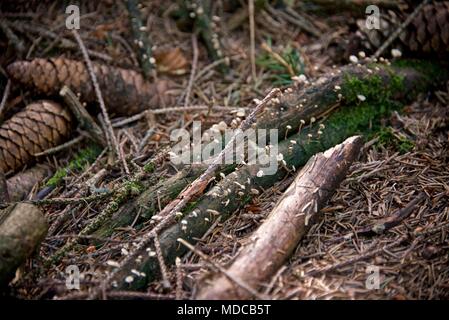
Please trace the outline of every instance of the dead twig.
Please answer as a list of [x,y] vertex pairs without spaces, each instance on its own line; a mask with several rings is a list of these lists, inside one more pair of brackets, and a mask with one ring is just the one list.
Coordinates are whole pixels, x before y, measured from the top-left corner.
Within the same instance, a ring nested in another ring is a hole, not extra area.
[[254,81],[256,81],[257,76],[256,72],[255,51],[255,30],[254,13],[255,9],[254,8],[254,0],[248,0],[248,12],[249,16],[250,34],[250,53],[251,65],[251,69],[253,80]]
[[186,90],[186,94],[184,104],[185,109],[189,104],[190,102],[190,97],[193,84],[195,77],[197,67],[198,59],[198,47],[197,38],[196,34],[192,34],[191,38],[192,40],[193,54],[193,58],[190,75],[188,85]]
[[0,103],[0,123],[3,121],[4,117],[6,104],[9,94],[11,85],[11,81],[8,79],[7,83],[4,90],[2,99]]
[[76,118],[81,129],[85,130],[93,140],[103,146],[107,145],[104,140],[105,135],[100,127],[96,123],[87,111],[81,104],[77,97],[69,87],[64,86],[59,93],[66,103],[72,113]]
[[407,18],[389,37],[377,50],[373,55],[372,58],[379,58],[380,56],[388,47],[404,30],[413,20],[418,14],[421,10],[429,1],[430,0],[423,0],[420,5],[415,8],[415,9]]
[[94,72],[92,63],[90,59],[86,48],[79,34],[76,29],[73,29],[73,34],[78,43],[83,55],[90,77],[95,90],[105,123],[107,129],[106,133],[109,137],[110,143],[111,143],[110,148],[111,151],[115,151],[115,153],[120,159],[120,152],[116,137],[114,133],[113,129],[103,98],[96,76]]

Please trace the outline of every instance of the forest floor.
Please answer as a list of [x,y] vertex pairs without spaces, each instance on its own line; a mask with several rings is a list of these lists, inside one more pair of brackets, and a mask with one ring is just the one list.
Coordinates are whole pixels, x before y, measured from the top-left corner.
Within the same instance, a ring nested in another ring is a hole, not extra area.
[[[288,261],[262,291],[272,299],[449,299],[449,82],[447,87],[439,88],[422,96],[399,112],[384,120],[384,128],[367,139],[359,158],[328,204],[322,209],[323,219],[311,229]],[[349,25],[356,21],[351,12],[341,12],[330,15],[303,13],[320,33],[319,37],[301,31],[274,8],[255,15],[255,71],[251,63],[250,26],[247,19],[232,31],[228,31],[228,23],[236,12],[227,12],[219,0],[214,10],[220,18],[220,36],[223,46],[223,55],[229,59],[230,71],[224,76],[209,58],[205,46],[188,32],[181,32],[169,14],[175,4],[169,1],[144,1],[142,13],[157,53],[157,79],[168,79],[174,83],[172,90],[173,104],[165,107],[181,107],[181,111],[156,114],[147,113],[136,119],[111,116],[118,142],[131,165],[128,169],[133,173],[170,143],[170,132],[176,128],[190,128],[193,121],[201,121],[204,130],[223,121],[230,127],[237,116],[242,119],[247,115],[253,98],[261,99],[273,87],[285,87],[292,83],[291,69],[296,75],[303,74],[309,79],[317,78],[348,62],[336,57],[336,43],[350,35]],[[80,230],[107,205],[108,200],[97,200],[81,205],[77,203],[43,205],[50,226],[48,235],[41,245],[39,256],[29,260],[20,270],[12,284],[11,295],[20,298],[45,299],[88,298],[88,289],[94,287],[112,270],[107,261],[120,261],[145,231],[133,225],[118,229],[100,245],[92,245],[88,236],[58,264],[45,267],[44,260],[50,257]],[[120,1],[113,5],[101,0],[98,4],[83,5],[80,34],[88,49],[101,53],[104,59],[92,56],[93,61],[139,70],[125,7]],[[217,223],[197,244],[196,248],[224,267],[234,259],[239,249],[270,212],[293,178],[289,176],[262,193],[226,221]],[[37,30],[40,34],[14,29],[26,45],[25,58],[64,56],[83,61],[79,47],[63,48],[61,39],[75,40],[65,26],[65,14],[57,7],[43,4],[34,12],[10,14],[0,13],[6,21]],[[114,295],[120,298],[153,298],[157,299],[192,298],[203,283],[215,272],[196,254],[190,253],[183,257],[180,267],[168,267],[168,279],[173,286],[166,290],[161,280],[150,282],[145,296],[124,291]],[[45,198],[70,198],[101,170],[106,169],[95,185],[96,190],[112,190],[128,175],[121,161],[111,160],[107,152],[96,152],[94,159],[69,172]],[[396,210],[406,207],[422,191],[427,196],[413,207],[412,214],[397,226],[383,233],[372,235],[350,235],[356,231],[392,214]],[[88,146],[84,141],[43,160],[55,170],[65,167]],[[13,86],[7,104],[6,118],[39,96],[29,90]],[[83,275],[80,291],[66,290],[64,268],[76,263]],[[1,51],[0,60],[2,68],[18,59],[6,39],[0,38]],[[165,179],[177,171],[166,158],[151,175],[151,181]],[[380,273],[380,289],[373,289],[367,282],[373,270]],[[31,200],[45,188],[46,181],[42,181],[29,196]],[[220,110],[198,110],[195,106],[224,106]],[[52,31],[58,38],[52,39],[45,31]],[[274,57],[278,54],[288,67]],[[175,286],[181,277],[182,288]],[[263,42],[271,49],[263,49]]]

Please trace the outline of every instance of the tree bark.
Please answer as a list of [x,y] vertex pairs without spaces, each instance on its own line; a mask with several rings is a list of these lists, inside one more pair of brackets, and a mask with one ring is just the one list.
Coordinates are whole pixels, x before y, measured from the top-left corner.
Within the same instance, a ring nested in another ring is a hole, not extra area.
[[13,277],[17,268],[34,252],[46,235],[48,226],[45,218],[40,210],[34,205],[27,203],[19,203],[0,211],[0,288],[6,286]]
[[[319,220],[320,216],[319,211],[326,203],[345,176],[348,169],[360,152],[362,138],[355,136],[332,148],[323,153],[319,153],[311,158],[299,173],[277,204],[268,217],[253,235],[248,243],[242,250],[227,272],[229,274],[255,289],[270,278],[284,263],[313,224]],[[237,286],[226,277],[222,275],[210,281],[208,285],[201,290],[197,298],[202,299],[247,299],[252,297],[248,292]]]
[[[290,92],[284,92],[277,102],[273,102],[262,112],[257,121],[256,129],[278,129],[279,140],[298,132],[299,128],[310,124],[311,119],[319,119],[326,116],[334,110],[338,111],[341,105],[346,104],[345,97],[339,98],[339,91],[334,88],[339,87],[344,88],[347,81],[351,78],[363,80],[369,77],[379,77],[387,90],[398,76],[403,78],[404,87],[394,92],[394,100],[403,101],[411,97],[411,93],[416,90],[417,86],[424,85],[420,90],[425,90],[429,84],[429,80],[423,72],[409,68],[398,68],[394,70],[382,65],[371,69],[369,73],[366,67],[359,67],[351,65],[338,70],[333,74],[321,77],[313,84],[301,89],[295,89]],[[95,235],[109,237],[115,228],[129,225],[136,218],[136,213],[141,212],[137,224],[149,220],[159,209],[159,202],[162,208],[173,199],[205,170],[208,166],[200,166],[195,168],[187,167],[174,176],[164,181],[160,181],[157,185],[148,189],[136,199],[119,209],[114,215]],[[337,144],[343,140],[335,140],[333,133],[324,132],[321,140],[334,140]],[[306,158],[294,166],[303,165],[308,158]],[[224,165],[222,171],[233,169],[229,166]],[[306,152],[310,158],[314,152]],[[357,132],[348,132],[349,136]],[[328,148],[334,145],[325,144]],[[307,141],[307,136],[302,136]],[[379,95],[385,94],[379,91]],[[356,108],[353,104],[351,107]],[[326,149],[318,149],[322,151]]]
[[[220,216],[223,222],[264,189],[268,188],[291,172],[304,165],[311,156],[334,146],[352,135],[367,133],[373,125],[378,125],[383,117],[388,116],[390,111],[398,107],[397,103],[414,97],[417,93],[425,91],[433,84],[436,77],[428,77],[429,68],[416,70],[409,68],[395,70],[380,66],[377,74],[372,70],[368,73],[366,67],[352,67],[344,68],[355,72],[349,73],[340,72],[305,89],[314,104],[301,107],[308,112],[304,116],[311,116],[317,110],[323,119],[320,124],[311,120],[307,126],[279,143],[278,150],[283,159],[278,170],[272,175],[258,174],[264,168],[258,164],[241,166],[218,182],[205,194],[195,201],[191,202],[183,211],[182,217],[172,218],[169,223],[165,224],[158,236],[162,253],[166,264],[173,264],[176,258],[184,254],[187,250],[178,244],[177,239],[182,238],[194,244]],[[142,289],[159,274],[159,261],[146,253],[145,250],[154,250],[152,243],[148,245],[144,244],[135,249],[131,256],[143,256],[141,262],[137,263],[131,258],[114,273],[113,278],[118,282],[118,288]],[[301,110],[296,109],[293,99],[302,100],[298,94],[290,91],[280,98],[280,102],[275,101],[273,108],[281,108],[276,115],[258,124],[281,130],[280,124],[293,123],[285,128],[286,134],[304,123],[297,118]],[[137,277],[130,283],[124,281],[133,268],[145,274],[145,277]],[[345,98],[338,97],[338,91],[332,84],[341,83],[341,92],[345,94]],[[362,94],[366,97],[362,103],[358,97]],[[322,103],[317,105],[318,98],[322,97]],[[285,114],[290,113],[290,120]],[[320,90],[318,83],[323,85]],[[289,95],[293,100],[288,100]],[[309,91],[313,87],[314,92]]]

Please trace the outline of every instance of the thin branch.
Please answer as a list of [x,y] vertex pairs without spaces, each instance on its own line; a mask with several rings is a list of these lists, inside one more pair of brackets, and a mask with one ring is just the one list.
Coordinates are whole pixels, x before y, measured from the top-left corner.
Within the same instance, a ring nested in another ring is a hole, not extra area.
[[8,79],[7,83],[5,87],[2,99],[0,103],[0,122],[3,120],[4,116],[5,108],[6,104],[9,94],[11,85],[11,81]]
[[94,71],[92,63],[90,59],[86,48],[79,34],[76,29],[73,29],[73,34],[78,43],[84,57],[89,74],[97,96],[98,100],[106,126],[108,135],[109,135],[112,146],[110,146],[110,150],[114,150],[117,156],[120,157],[120,153],[119,148],[116,137],[113,130],[109,115],[107,111],[101,91]]
[[251,69],[253,81],[256,81],[257,73],[256,73],[255,52],[255,34],[254,9],[254,0],[248,0],[249,19],[250,31],[250,49]]
[[50,148],[41,152],[34,154],[35,157],[38,157],[50,155],[57,153],[65,149],[69,148],[74,145],[75,145],[83,140],[85,137],[84,135],[80,135],[75,138],[67,142],[57,146],[53,148]]
[[374,54],[372,57],[374,58],[378,58],[385,50],[404,30],[413,20],[418,14],[421,10],[429,1],[430,0],[423,0],[419,6],[415,8],[415,9],[400,26],[397,28]]
[[167,267],[164,261],[164,260],[159,240],[157,235],[155,235],[154,238],[154,244],[157,258],[159,263],[163,281],[162,280],[163,287],[170,290],[171,286],[169,279]]
[[192,89],[197,67],[198,59],[198,47],[197,38],[196,34],[192,34],[192,40],[193,54],[193,58],[191,70],[188,85],[186,90],[186,94],[184,103],[184,107],[186,107],[189,105],[191,92]]

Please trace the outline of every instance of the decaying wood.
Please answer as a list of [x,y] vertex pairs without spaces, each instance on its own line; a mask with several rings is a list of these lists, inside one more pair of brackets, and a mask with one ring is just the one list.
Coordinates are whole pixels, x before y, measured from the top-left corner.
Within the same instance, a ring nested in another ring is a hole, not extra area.
[[96,123],[87,111],[81,104],[75,94],[71,91],[69,87],[63,86],[59,93],[66,103],[68,107],[77,120],[80,128],[88,132],[91,138],[100,145],[105,146],[106,144],[104,134],[102,130]]
[[[362,143],[361,137],[350,137],[341,144],[312,157],[298,174],[294,181],[281,198],[269,216],[252,236],[248,243],[239,254],[237,258],[228,269],[227,273],[249,285],[256,288],[269,279],[286,260],[310,228],[319,218],[319,211],[326,203],[345,176],[348,169],[359,153]],[[202,299],[246,299],[251,297],[248,291],[236,286],[228,277],[222,275],[201,290],[197,298]]]
[[[393,74],[387,67],[380,65],[376,68],[370,69],[366,67],[348,66],[335,71],[334,75],[324,76],[305,88],[292,88],[292,90],[284,91],[280,97],[270,101],[268,106],[259,115],[256,124],[257,129],[278,129],[279,140],[295,133],[301,128],[308,126],[313,118],[317,121],[345,104],[345,98],[339,98],[336,87],[343,87],[347,78],[352,77],[363,79],[369,76],[377,76],[381,77],[387,88],[393,80]],[[155,186],[145,191],[131,203],[124,206],[115,213],[113,219],[101,228],[100,234],[104,236],[112,234],[114,228],[126,226],[135,220],[136,213],[140,213],[136,222],[149,220],[159,209],[159,203],[162,209],[187,186],[203,172],[197,168],[193,169],[187,167],[175,176],[159,183]],[[395,74],[404,78],[404,89],[396,92],[394,99],[402,100],[421,83],[427,83],[426,76],[412,69],[404,68],[395,70]],[[326,140],[328,135],[332,137],[333,133],[325,134],[320,138]],[[222,167],[221,171],[230,169],[230,165]],[[305,155],[311,156],[314,154],[306,151]],[[300,166],[309,158],[304,158]],[[302,139],[307,140],[305,133]],[[355,134],[348,131],[348,135]],[[335,143],[343,141],[338,139]],[[208,167],[203,166],[203,171]],[[327,148],[334,145],[326,145]],[[302,129],[302,133],[307,132]]]
[[347,239],[353,236],[372,236],[381,234],[400,224],[403,220],[409,217],[419,203],[426,198],[426,194],[422,191],[418,196],[408,203],[404,208],[397,210],[392,214],[378,221],[372,225],[355,231],[354,232],[342,237]]
[[51,174],[52,170],[46,165],[39,164],[31,168],[17,174],[7,180],[7,185],[9,194],[10,202],[15,202],[19,201],[24,200],[33,188],[36,185],[41,182]]
[[33,163],[35,159],[34,155],[56,146],[65,141],[71,133],[72,125],[72,117],[70,113],[57,103],[45,100],[29,104],[25,109],[3,123],[0,127],[0,167],[5,173],[10,172],[14,172],[23,167],[24,165]]
[[19,203],[1,211],[0,212],[0,288],[6,286],[13,277],[17,268],[34,252],[46,235],[47,229],[47,223],[41,211],[34,205],[26,203]]
[[[168,91],[173,86],[171,82],[163,80],[153,83],[148,82],[138,73],[132,70],[112,67],[97,63],[93,63],[94,73],[98,80],[101,91],[110,114],[123,115],[135,114],[149,108],[155,109],[165,105],[172,105],[172,97]],[[31,61],[20,61],[10,64],[6,69],[13,80],[30,87],[42,93],[55,96],[63,86],[67,86],[76,93],[80,93],[81,102],[93,103],[97,101],[95,91],[89,76],[88,70],[83,62],[62,58],[42,59],[38,58]]]
[[129,0],[125,1],[128,12],[128,14],[133,36],[137,45],[139,62],[142,69],[144,75],[147,80],[150,76],[150,72],[154,67],[155,60],[152,56],[151,46],[148,33],[146,32],[146,28],[143,24],[141,14],[139,8],[139,0]]

